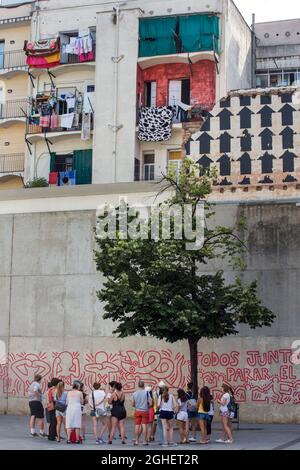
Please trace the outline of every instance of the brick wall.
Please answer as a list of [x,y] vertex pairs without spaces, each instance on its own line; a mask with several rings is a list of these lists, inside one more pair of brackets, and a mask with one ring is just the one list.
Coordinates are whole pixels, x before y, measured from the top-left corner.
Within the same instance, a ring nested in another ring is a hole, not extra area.
[[155,65],[142,71],[138,65],[137,82],[137,93],[141,93],[143,101],[144,99],[144,83],[147,81],[157,81],[157,106],[165,106],[168,102],[168,96],[169,80],[174,80],[179,79],[190,78],[191,82],[191,103],[206,105],[210,110],[215,102],[216,78],[216,70],[214,62],[207,60],[203,60],[192,65],[176,63]]

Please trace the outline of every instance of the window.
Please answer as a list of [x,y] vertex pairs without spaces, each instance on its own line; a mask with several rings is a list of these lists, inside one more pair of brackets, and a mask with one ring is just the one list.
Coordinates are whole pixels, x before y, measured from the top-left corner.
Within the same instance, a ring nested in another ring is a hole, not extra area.
[[4,40],[0,40],[0,69],[3,69],[4,67],[4,56],[5,42]]
[[[183,103],[189,106],[190,102],[190,79],[184,79],[180,80],[169,80],[169,98],[168,102],[169,106],[176,106],[181,104],[179,103]],[[177,114],[173,117],[173,122],[186,122],[188,119],[188,113],[183,109],[180,106],[177,110]]]
[[257,87],[262,88],[267,88],[269,85],[269,78],[267,74],[258,74],[256,78],[257,83]]
[[139,57],[147,57],[159,55],[164,55],[188,52],[192,52],[212,50],[218,51],[219,29],[219,18],[214,15],[198,15],[193,15],[171,16],[156,18],[146,18],[140,19],[139,30]]
[[54,171],[57,172],[61,172],[72,171],[73,169],[73,154],[61,155],[56,154],[54,166]]
[[149,82],[145,82],[145,106],[148,107],[155,107],[156,105],[156,91],[157,87],[156,85],[156,81],[153,81]]
[[153,153],[148,153],[144,154],[144,163],[143,168],[144,180],[147,181],[154,180],[155,170],[155,154]]
[[178,176],[181,167],[182,161],[182,151],[180,150],[170,150],[168,153],[168,170]]
[[272,87],[276,87],[283,86],[283,81],[282,72],[278,72],[280,73],[271,73],[270,76],[270,86]]

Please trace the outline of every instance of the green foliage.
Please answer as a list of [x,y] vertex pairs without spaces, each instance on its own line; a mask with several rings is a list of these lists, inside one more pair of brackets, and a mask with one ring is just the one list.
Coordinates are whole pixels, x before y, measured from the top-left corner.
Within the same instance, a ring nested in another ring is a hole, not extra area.
[[237,333],[238,323],[248,324],[252,328],[271,325],[275,317],[273,313],[262,305],[257,295],[257,283],[243,284],[238,277],[231,285],[225,282],[224,273],[220,270],[209,274],[203,271],[204,266],[218,259],[225,259],[241,269],[243,257],[246,248],[244,239],[245,221],[240,220],[235,227],[215,226],[211,220],[214,216],[213,206],[207,202],[207,196],[212,192],[212,182],[216,176],[214,170],[211,172],[202,170],[199,177],[199,166],[188,159],[184,159],[181,171],[178,176],[171,172],[164,176],[165,185],[163,190],[172,190],[172,196],[163,204],[192,204],[194,215],[197,204],[201,202],[205,205],[204,245],[196,251],[186,250],[186,239],[177,240],[172,236],[170,240],[143,240],[123,239],[119,226],[115,240],[95,238],[99,249],[95,253],[96,267],[106,278],[102,289],[98,293],[98,297],[104,304],[104,319],[111,319],[116,322],[116,333],[121,337],[139,334],[143,336],[148,335],[171,342],[185,339],[195,341],[201,338],[219,338]]
[[45,178],[39,177],[41,178],[35,178],[27,183],[26,187],[29,188],[46,187],[50,186],[49,185],[48,182]]

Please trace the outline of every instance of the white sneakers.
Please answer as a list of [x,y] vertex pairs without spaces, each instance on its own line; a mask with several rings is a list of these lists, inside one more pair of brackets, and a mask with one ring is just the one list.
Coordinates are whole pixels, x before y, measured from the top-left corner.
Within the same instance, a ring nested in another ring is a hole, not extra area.
[[227,443],[232,444],[233,442],[233,440],[227,439],[229,440],[217,439],[216,442],[219,443]]

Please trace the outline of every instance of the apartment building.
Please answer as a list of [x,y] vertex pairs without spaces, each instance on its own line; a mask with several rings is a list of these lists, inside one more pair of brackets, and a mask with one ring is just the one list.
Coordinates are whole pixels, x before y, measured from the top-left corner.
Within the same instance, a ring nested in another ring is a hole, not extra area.
[[2,56],[11,61],[8,67],[5,61],[1,70],[3,102],[0,126],[5,137],[2,152],[0,172],[1,182],[18,178],[21,185],[35,178],[44,178],[52,185],[128,182],[157,179],[168,165],[179,166],[184,154],[184,142],[198,127],[217,101],[231,89],[251,86],[251,31],[231,0],[212,0],[209,5],[203,0],[159,0],[129,0],[123,3],[107,1],[103,3],[87,0],[83,7],[80,1],[48,0],[27,2],[18,6],[0,8],[2,35]]
[[287,20],[258,23],[254,25],[256,40],[256,83],[258,87],[269,87],[296,86],[300,86],[300,19]]
[[24,40],[31,36],[31,6],[28,4],[12,8],[0,8],[0,183],[0,188],[13,187],[23,187],[23,179],[25,167],[25,156],[26,152],[25,143],[26,123],[28,96],[28,68],[23,50]]

